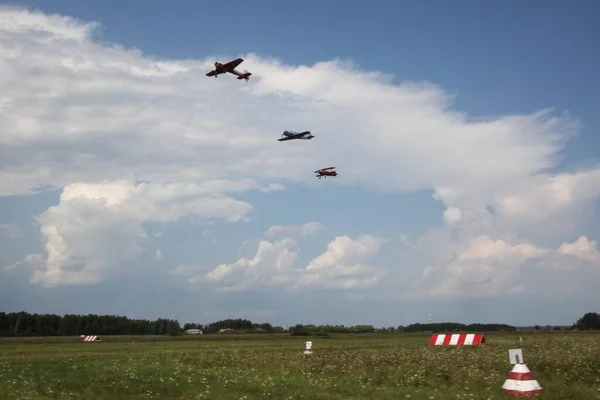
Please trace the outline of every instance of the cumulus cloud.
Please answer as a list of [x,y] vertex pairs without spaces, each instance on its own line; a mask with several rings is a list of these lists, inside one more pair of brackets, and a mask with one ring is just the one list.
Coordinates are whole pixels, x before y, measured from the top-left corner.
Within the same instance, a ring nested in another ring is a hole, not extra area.
[[[447,208],[443,215],[445,226],[439,231],[432,230],[424,234],[411,248],[413,258],[423,270],[422,274],[415,272],[412,276],[415,287],[421,288],[420,294],[426,296],[490,296],[511,293],[545,294],[549,295],[574,294],[589,286],[590,280],[600,279],[600,262],[594,241],[582,235],[573,243],[564,242],[558,249],[541,245],[577,235],[583,218],[590,215],[600,195],[600,169],[591,169],[555,174],[539,174],[507,184],[501,184],[493,190],[466,190],[456,187],[437,187],[434,198],[444,203]],[[431,262],[425,252],[440,253],[439,259]],[[565,271],[576,271],[572,275]]]
[[[446,249],[446,257],[441,257],[436,260],[421,258],[421,266],[428,262],[428,266],[413,275],[412,286],[406,297],[413,298],[492,296],[514,293],[524,293],[549,295],[571,293],[575,293],[590,284],[590,277],[594,277],[593,281],[600,279],[600,258],[594,241],[589,242],[586,236],[579,237],[574,243],[564,243],[558,248],[536,246],[526,240],[513,238],[495,239],[486,235],[472,237],[454,238],[446,237],[440,245]],[[438,234],[427,238],[427,233],[412,245],[417,254],[423,254],[423,249],[441,238]]]
[[[230,264],[221,264],[214,268],[203,266],[180,265],[172,273],[187,276],[191,284],[202,281],[217,285],[218,289],[224,291],[238,291],[261,286],[295,289],[302,288],[332,288],[351,289],[371,287],[385,275],[384,270],[364,264],[379,251],[384,239],[369,235],[365,235],[355,239],[345,236],[337,237],[329,243],[326,250],[303,267],[296,266],[299,249],[298,239],[287,237],[276,241],[260,240],[255,255],[251,258],[242,257]],[[296,234],[306,228],[308,224],[303,226],[288,226],[285,231]]]
[[563,243],[558,249],[561,254],[565,255],[569,255],[586,260],[600,262],[600,254],[597,247],[597,242],[593,240],[590,241],[586,236],[580,236],[573,244],[567,243]]
[[512,289],[511,284],[513,279],[519,277],[519,269],[525,261],[538,258],[544,256],[546,252],[526,242],[513,244],[498,239],[494,240],[487,236],[480,236],[472,239],[466,244],[464,250],[458,253],[455,259],[444,267],[445,280],[428,292],[432,295],[455,295],[459,294],[476,295],[496,295]]
[[[360,184],[386,190],[411,190],[443,186],[470,188],[513,181],[552,166],[552,160],[562,143],[578,128],[576,120],[544,110],[528,115],[513,115],[486,121],[471,121],[467,116],[450,110],[451,98],[435,84],[410,82],[393,85],[380,73],[362,71],[355,66],[339,60],[295,67],[251,54],[245,56],[245,66],[255,74],[248,84],[226,76],[210,80],[203,75],[211,68],[212,56],[202,60],[161,60],[94,40],[94,23],[6,8],[0,11],[0,50],[4,57],[0,67],[4,109],[0,115],[3,132],[0,141],[6,154],[0,174],[3,195],[25,193],[42,186],[64,186],[78,181],[122,179],[131,173],[141,181],[167,182],[254,176],[258,181],[280,179],[315,183],[311,172],[325,161],[335,163],[344,177],[331,184]],[[278,143],[275,139],[284,128],[311,129],[316,135],[309,147]],[[12,27],[17,19],[19,28]]]
[[[509,290],[519,266],[552,255],[533,239],[551,234],[553,240],[576,237],[579,223],[600,196],[600,168],[550,174],[561,148],[579,130],[579,120],[547,108],[526,114],[481,119],[451,110],[453,97],[431,82],[392,83],[388,75],[366,71],[342,59],[296,66],[250,53],[243,66],[254,74],[248,83],[226,76],[211,80],[203,75],[212,68],[215,56],[197,60],[161,59],[96,40],[97,23],[2,6],[0,14],[0,195],[22,195],[47,187],[65,188],[58,204],[38,217],[47,255],[28,257],[28,263],[37,265],[33,282],[97,282],[125,261],[139,256],[145,221],[169,222],[190,214],[244,222],[252,207],[227,195],[247,190],[283,190],[283,184],[319,185],[311,171],[335,163],[341,175],[327,185],[355,185],[383,191],[434,190],[434,197],[445,205],[443,228],[431,231],[405,249],[406,254],[422,253],[403,268],[388,267],[390,274],[428,280],[437,279],[440,293],[461,291],[483,293],[475,284],[462,284],[469,269],[478,268],[502,290]],[[266,233],[273,241],[261,240],[256,256],[199,273],[199,266],[183,267],[177,270],[221,282],[230,279],[234,288],[248,281],[264,284],[304,285],[331,274],[328,285],[350,287],[380,281],[380,271],[362,264],[380,244],[375,238],[337,238],[325,253],[303,268],[296,268],[298,239],[319,229],[318,224],[301,228],[273,227]],[[308,143],[280,143],[275,140],[284,129],[310,129],[316,137]],[[578,243],[580,254],[595,254],[581,250],[593,241]],[[486,250],[486,258],[472,256]],[[563,262],[566,258],[554,258],[552,264]]]
[[[204,219],[219,218],[232,222],[245,221],[252,207],[247,203],[231,198],[226,194],[254,189],[271,190],[260,187],[250,180],[238,181],[211,181],[201,185],[177,183],[172,184],[136,183],[129,181],[104,182],[97,184],[73,184],[66,186],[60,197],[59,204],[50,208],[37,218],[47,255],[30,255],[22,262],[32,266],[35,271],[30,282],[48,285],[73,284],[91,284],[101,282],[105,275],[124,267],[123,263],[136,259],[141,253],[140,242],[147,236],[142,224],[146,222],[172,222],[189,215]],[[162,261],[162,252],[156,249],[155,261]]]
[[[509,184],[499,182],[497,187],[491,188],[487,185],[479,189],[466,190],[456,187],[438,187],[433,197],[448,207],[444,214],[444,219],[450,227],[465,229],[477,229],[480,233],[494,231],[510,231],[522,234],[552,234],[561,235],[575,233],[583,217],[600,198],[600,169],[590,169],[571,172],[558,173],[553,175],[540,173],[527,179],[515,180]],[[494,177],[490,177],[492,182],[496,182]]]

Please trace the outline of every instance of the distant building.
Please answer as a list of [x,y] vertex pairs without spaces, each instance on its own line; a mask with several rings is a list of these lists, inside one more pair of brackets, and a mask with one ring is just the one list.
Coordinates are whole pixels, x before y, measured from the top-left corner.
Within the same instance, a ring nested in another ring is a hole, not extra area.
[[198,334],[202,335],[203,333],[204,332],[200,329],[189,329],[184,332],[184,333],[189,334]]

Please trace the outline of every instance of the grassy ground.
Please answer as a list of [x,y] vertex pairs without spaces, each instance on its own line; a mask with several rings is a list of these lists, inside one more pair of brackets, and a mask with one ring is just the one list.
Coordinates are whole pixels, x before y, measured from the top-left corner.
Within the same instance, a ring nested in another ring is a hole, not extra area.
[[461,399],[482,400],[511,398],[501,392],[501,388],[511,369],[508,358],[508,348],[522,348],[526,364],[545,391],[539,398],[567,400],[600,399],[600,334],[572,333],[523,334],[523,345],[518,344],[518,334],[486,334],[488,342],[484,347],[433,347],[428,345],[428,335],[393,334],[354,335],[334,335],[329,339],[313,338],[313,355],[303,356],[305,338],[292,338],[288,336],[211,336],[176,338],[104,337],[102,343],[81,343],[79,338],[27,339],[0,339],[0,399],[187,399],[308,399],[312,400],[391,399]]

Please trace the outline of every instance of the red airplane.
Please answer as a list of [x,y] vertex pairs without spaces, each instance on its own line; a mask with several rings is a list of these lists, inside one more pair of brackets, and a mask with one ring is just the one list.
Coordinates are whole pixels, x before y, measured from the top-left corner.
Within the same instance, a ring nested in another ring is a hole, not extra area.
[[215,69],[209,72],[205,75],[210,77],[213,76],[216,78],[221,74],[226,73],[230,73],[238,76],[237,80],[245,79],[247,82],[252,74],[245,70],[242,72],[237,71],[235,68],[239,65],[244,61],[241,57],[237,59],[224,64],[217,62],[214,63]]
[[334,171],[335,167],[329,167],[327,168],[323,168],[316,171],[315,170],[316,175],[320,180],[322,176],[323,177],[325,178],[328,176],[336,176],[338,175],[336,171],[335,170]]

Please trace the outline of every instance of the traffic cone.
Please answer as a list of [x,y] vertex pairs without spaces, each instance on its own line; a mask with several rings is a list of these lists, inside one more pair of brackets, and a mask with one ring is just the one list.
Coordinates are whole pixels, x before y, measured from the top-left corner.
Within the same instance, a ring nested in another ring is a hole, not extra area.
[[514,366],[508,378],[502,387],[502,390],[512,396],[528,396],[541,394],[542,388],[534,377],[532,373],[525,364],[516,363]]
[[304,353],[305,355],[309,355],[312,354],[312,341],[307,341],[305,347]]

